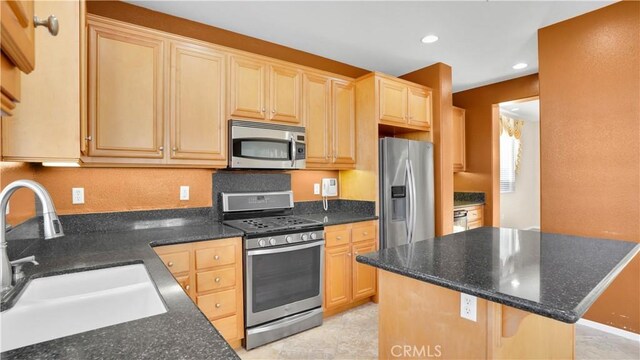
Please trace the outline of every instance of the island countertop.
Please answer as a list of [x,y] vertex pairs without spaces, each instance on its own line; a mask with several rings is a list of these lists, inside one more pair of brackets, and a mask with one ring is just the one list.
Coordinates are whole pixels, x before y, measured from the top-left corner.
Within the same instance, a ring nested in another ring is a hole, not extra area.
[[357,261],[394,273],[468,294],[567,323],[576,323],[621,271],[640,250],[640,244],[630,242],[589,238],[502,228],[483,227],[467,231],[434,238],[358,256]]

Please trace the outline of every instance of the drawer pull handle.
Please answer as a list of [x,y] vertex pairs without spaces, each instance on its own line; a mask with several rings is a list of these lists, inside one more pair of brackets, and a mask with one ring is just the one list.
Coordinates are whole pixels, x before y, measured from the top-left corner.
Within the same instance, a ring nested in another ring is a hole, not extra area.
[[215,306],[216,308],[220,308],[221,306],[221,304],[220,303],[216,303]]
[[368,232],[364,231],[366,232],[363,232],[363,235],[366,236],[368,235]]
[[214,258],[214,260],[219,260],[220,259],[219,255],[215,255]]
[[218,277],[216,277],[214,281],[217,283],[221,282],[220,281],[220,278]]
[[190,285],[186,285],[185,288],[185,290],[189,291],[190,289]]
[[342,237],[341,236],[337,236],[336,239],[338,240],[342,240]]
[[168,267],[172,267],[174,265],[172,261],[169,261],[167,264]]

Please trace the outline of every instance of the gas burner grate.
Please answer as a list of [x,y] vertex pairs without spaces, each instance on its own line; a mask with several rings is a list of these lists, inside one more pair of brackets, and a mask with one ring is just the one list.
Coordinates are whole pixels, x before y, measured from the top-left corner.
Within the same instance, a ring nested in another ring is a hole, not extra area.
[[223,222],[227,225],[238,228],[238,229],[249,232],[264,232],[276,230],[280,230],[290,228],[297,228],[315,226],[319,224],[318,222],[292,216],[274,216],[276,217],[253,218],[237,220],[231,220]]

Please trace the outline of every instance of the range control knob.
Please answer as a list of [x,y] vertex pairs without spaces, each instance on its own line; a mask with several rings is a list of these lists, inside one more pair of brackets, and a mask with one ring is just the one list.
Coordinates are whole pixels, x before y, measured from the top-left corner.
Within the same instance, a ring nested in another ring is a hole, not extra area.
[[289,243],[293,242],[293,238],[290,236],[286,236],[285,240],[286,240],[287,243]]
[[270,238],[269,241],[270,245],[276,245],[277,242],[275,238]]
[[259,241],[258,239],[258,244],[261,248],[262,247],[266,246],[266,241],[264,239],[260,239]]
[[310,238],[314,240],[318,237],[317,236],[315,232],[311,232],[313,233],[310,233]]
[[308,240],[308,235],[306,234],[302,234],[301,237],[302,240],[304,241]]

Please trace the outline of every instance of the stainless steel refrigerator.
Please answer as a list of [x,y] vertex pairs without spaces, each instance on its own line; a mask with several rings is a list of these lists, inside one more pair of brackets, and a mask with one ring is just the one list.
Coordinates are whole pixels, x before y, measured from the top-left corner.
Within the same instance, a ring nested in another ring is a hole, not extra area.
[[435,236],[433,143],[408,140],[387,137],[380,140],[379,174],[380,178],[380,247],[384,249],[431,238]]

